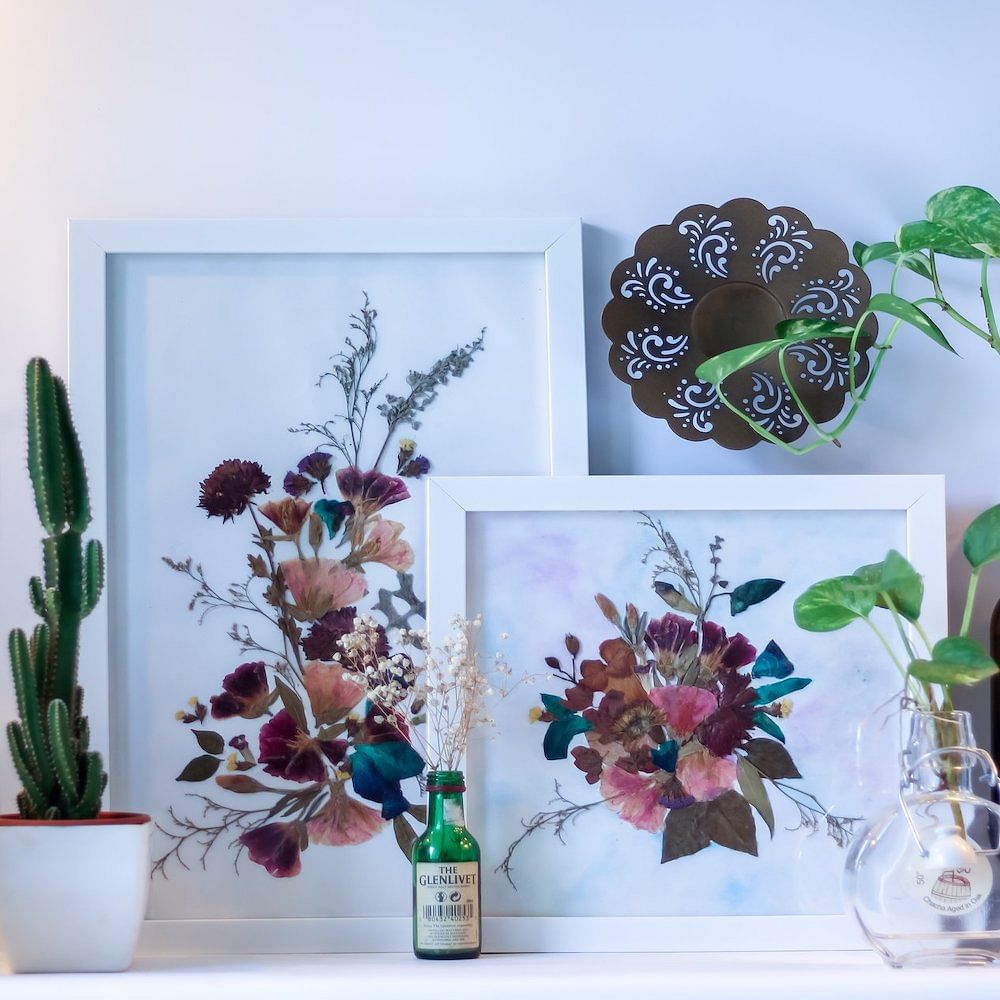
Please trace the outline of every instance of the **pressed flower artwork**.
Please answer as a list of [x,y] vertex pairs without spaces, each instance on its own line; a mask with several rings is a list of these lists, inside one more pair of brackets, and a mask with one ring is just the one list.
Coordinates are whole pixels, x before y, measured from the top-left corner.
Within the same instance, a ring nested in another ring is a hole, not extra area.
[[[793,624],[791,602],[814,566],[877,535],[892,538],[902,530],[887,513],[825,512],[817,519],[799,513],[579,512],[473,514],[468,543],[474,553],[467,600],[513,634],[507,658],[545,671],[534,692],[502,707],[498,720],[503,739],[480,749],[480,773],[492,791],[476,821],[485,829],[494,879],[483,884],[492,911],[514,915],[704,915],[836,912],[844,846],[873,807],[862,784],[854,730],[864,717],[892,695],[893,683],[853,656],[853,648],[817,644]],[[866,779],[892,759],[892,732],[875,731],[875,743],[886,751]]]
[[[461,377],[484,348],[484,334],[435,361],[426,372],[410,370],[405,396],[383,390],[388,376],[369,373],[378,345],[377,313],[366,296],[359,313],[351,316],[351,334],[320,380],[337,386],[339,418],[292,427],[317,446],[284,475],[274,496],[271,478],[256,460],[222,460],[200,483],[198,505],[210,518],[242,525],[247,533],[244,578],[223,588],[212,584],[201,562],[164,558],[166,565],[196,584],[190,607],[204,618],[223,609],[238,618],[228,634],[242,655],[254,656],[225,675],[207,705],[195,695],[176,720],[191,729],[196,755],[179,770],[177,781],[207,789],[193,793],[195,809],[170,808],[159,830],[166,844],[153,869],[167,878],[173,866],[188,870],[193,860],[204,866],[214,851],[230,849],[236,870],[244,857],[278,879],[297,876],[303,869],[302,853],[312,844],[331,847],[361,844],[390,826],[404,855],[415,834],[413,823],[423,821],[423,807],[408,800],[401,783],[422,774],[425,762],[411,744],[409,721],[373,702],[363,674],[345,654],[344,638],[354,633],[361,603],[369,600],[374,581],[380,581],[378,609],[384,623],[371,622],[373,662],[383,665],[405,687],[414,677],[408,655],[391,650],[386,627],[404,627],[423,618],[424,604],[414,589],[414,553],[401,522],[387,518],[384,512],[411,500],[411,488],[432,466],[403,429],[419,429],[423,415],[445,386]],[[220,793],[237,793],[239,802]],[[375,462],[362,469],[370,453]]]

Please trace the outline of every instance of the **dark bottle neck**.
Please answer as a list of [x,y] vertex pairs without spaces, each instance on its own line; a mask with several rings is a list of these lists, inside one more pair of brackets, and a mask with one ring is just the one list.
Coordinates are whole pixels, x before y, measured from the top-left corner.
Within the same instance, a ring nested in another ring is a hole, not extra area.
[[465,785],[464,776],[461,771],[429,771],[427,778],[428,806],[427,829],[449,826],[465,826],[464,807],[464,797]]

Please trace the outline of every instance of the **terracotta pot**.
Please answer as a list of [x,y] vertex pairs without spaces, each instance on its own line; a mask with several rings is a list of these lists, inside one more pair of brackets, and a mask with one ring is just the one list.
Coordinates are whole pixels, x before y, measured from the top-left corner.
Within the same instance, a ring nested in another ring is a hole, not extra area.
[[15,815],[0,815],[0,937],[12,972],[122,971],[131,965],[145,912],[150,878],[150,817],[144,814],[105,812],[93,820],[25,820]]

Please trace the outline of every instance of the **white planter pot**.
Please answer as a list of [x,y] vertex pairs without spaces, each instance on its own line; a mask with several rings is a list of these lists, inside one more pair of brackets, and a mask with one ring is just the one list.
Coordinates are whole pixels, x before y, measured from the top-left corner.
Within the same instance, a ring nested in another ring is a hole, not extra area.
[[0,940],[12,972],[123,971],[131,964],[146,908],[150,875],[150,817],[141,814],[103,813],[98,819],[82,821],[24,821],[15,816],[0,816]]

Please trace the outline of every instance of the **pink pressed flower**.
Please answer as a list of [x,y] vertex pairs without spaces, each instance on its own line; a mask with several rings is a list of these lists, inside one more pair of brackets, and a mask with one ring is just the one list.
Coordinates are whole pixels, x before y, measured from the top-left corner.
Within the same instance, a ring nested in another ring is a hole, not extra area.
[[709,801],[732,789],[737,779],[737,766],[734,760],[714,756],[706,750],[701,750],[680,757],[675,773],[686,791],[698,801]]
[[414,552],[410,544],[400,538],[405,526],[401,523],[376,517],[373,521],[373,525],[365,540],[354,556],[359,563],[370,562],[377,562],[385,565],[391,569],[401,572],[408,570],[414,563]]
[[364,698],[365,688],[348,677],[342,667],[335,663],[313,660],[306,663],[303,672],[303,682],[310,701],[310,705],[317,724],[324,725],[342,718]]
[[309,560],[289,559],[280,564],[286,584],[297,606],[320,617],[328,611],[342,608],[355,602],[367,593],[367,582],[363,571],[349,568],[342,561],[329,559]]
[[306,824],[311,842],[331,846],[342,846],[363,843],[379,833],[385,824],[380,812],[348,796],[341,781],[331,784],[331,798],[321,812]]
[[717,708],[717,698],[711,691],[688,685],[671,685],[651,689],[649,697],[665,717],[673,736],[678,739],[685,739],[691,735],[701,722]]
[[662,792],[660,785],[651,776],[629,773],[616,766],[604,768],[600,781],[602,795],[610,807],[619,813],[622,819],[641,830],[658,833],[662,831],[667,810],[659,802]]

